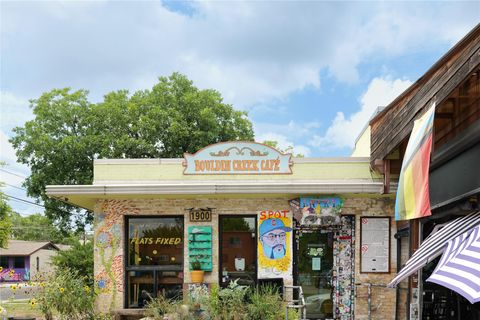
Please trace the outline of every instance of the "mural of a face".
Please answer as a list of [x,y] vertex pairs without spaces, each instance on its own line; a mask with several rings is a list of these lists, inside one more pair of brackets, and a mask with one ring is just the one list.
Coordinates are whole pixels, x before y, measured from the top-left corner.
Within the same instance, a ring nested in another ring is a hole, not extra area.
[[279,219],[270,218],[263,221],[260,227],[260,240],[262,244],[264,256],[270,259],[279,259],[285,256],[286,252],[286,242],[287,232],[290,232],[292,229],[288,227],[285,227],[284,223]]

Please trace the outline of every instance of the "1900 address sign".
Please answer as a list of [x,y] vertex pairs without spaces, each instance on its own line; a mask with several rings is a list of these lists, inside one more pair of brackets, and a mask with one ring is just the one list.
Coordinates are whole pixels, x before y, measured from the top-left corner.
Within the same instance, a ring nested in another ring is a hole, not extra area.
[[212,210],[209,208],[193,208],[195,209],[190,209],[189,216],[190,221],[193,222],[208,222],[212,220]]

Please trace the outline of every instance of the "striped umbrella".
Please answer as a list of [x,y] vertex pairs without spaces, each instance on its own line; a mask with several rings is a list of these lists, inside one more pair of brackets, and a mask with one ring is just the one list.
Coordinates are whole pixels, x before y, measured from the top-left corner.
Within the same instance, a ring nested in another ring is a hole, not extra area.
[[468,215],[461,217],[449,222],[449,223],[435,233],[431,234],[428,238],[424,240],[420,247],[407,262],[405,266],[400,270],[395,278],[389,283],[388,287],[394,287],[401,281],[416,272],[445,251],[449,241],[479,225],[480,225],[480,211],[476,211]]
[[472,304],[480,301],[480,225],[456,237],[448,242],[447,248],[433,273],[426,281],[437,283],[452,290],[463,296]]

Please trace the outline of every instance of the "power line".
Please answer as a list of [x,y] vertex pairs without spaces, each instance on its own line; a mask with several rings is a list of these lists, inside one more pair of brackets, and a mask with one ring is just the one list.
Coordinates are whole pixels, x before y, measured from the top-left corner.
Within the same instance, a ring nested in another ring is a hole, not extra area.
[[11,195],[5,194],[6,197],[7,195],[7,197],[17,201],[23,202],[34,205],[44,208],[46,207],[44,205],[40,205],[40,204],[23,199],[12,196]]
[[10,171],[6,170],[2,168],[0,168],[0,171],[2,171],[15,176],[25,179],[26,177]]
[[6,185],[20,190],[27,191],[25,188],[20,187],[13,185],[12,185],[8,183],[2,183]]
[[[27,203],[30,204],[38,206],[43,208],[45,209],[47,208],[43,205],[39,204],[23,199],[19,198],[6,194],[3,194],[7,197],[14,201]],[[85,214],[79,213],[74,213],[62,210],[59,210],[69,215],[74,216],[85,216]]]

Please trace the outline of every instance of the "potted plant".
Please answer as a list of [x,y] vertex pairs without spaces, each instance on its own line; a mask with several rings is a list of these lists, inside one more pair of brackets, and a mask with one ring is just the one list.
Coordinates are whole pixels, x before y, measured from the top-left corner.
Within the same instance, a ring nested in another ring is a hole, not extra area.
[[194,258],[196,259],[190,263],[191,265],[191,279],[192,283],[203,283],[204,275],[204,271],[202,270],[200,260],[199,262],[198,258]]

